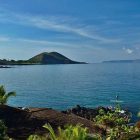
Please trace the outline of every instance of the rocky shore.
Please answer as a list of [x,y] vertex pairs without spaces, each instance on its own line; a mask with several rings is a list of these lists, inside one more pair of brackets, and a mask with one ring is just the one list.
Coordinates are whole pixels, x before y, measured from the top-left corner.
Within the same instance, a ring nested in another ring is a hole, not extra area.
[[101,109],[105,111],[103,112],[107,112],[112,110],[111,109],[100,106],[96,108],[90,108],[82,107],[79,105],[76,106],[76,107],[69,109],[65,111],[61,111],[66,114],[67,114],[71,115],[69,114],[74,114],[81,117],[86,119],[91,120],[97,116],[98,114],[99,116],[99,110]]
[[[68,115],[72,115],[72,114],[86,119],[94,121],[93,120],[98,114],[99,116],[99,110],[103,110],[106,114],[108,112],[112,113],[111,112],[113,113],[115,108],[110,107],[106,107],[100,106],[96,108],[92,108],[82,107],[80,105],[76,105],[78,106],[72,108],[65,111],[61,111],[64,113]],[[131,117],[131,113],[127,110],[120,110],[119,114],[118,115],[123,117],[127,119],[130,119]]]
[[[44,108],[30,108],[26,109],[16,108],[5,105],[0,105],[0,120],[3,120],[8,128],[8,135],[12,138],[16,139],[17,140],[25,140],[29,135],[34,134],[45,134],[46,132],[42,126],[46,123],[48,123],[56,130],[57,127],[59,126],[63,127],[68,124],[76,125],[77,124],[83,124],[83,127],[87,127],[91,133],[98,133],[102,134],[106,133],[104,129],[104,128],[97,126],[91,121],[79,115],[65,113],[68,111],[64,112],[60,112],[52,109]],[[94,114],[94,110],[90,111]],[[96,115],[97,111],[97,109],[95,112]]]
[[[31,134],[35,134],[42,135],[46,134],[46,130],[42,127],[45,123],[50,124],[53,128],[56,131],[59,126],[62,127],[62,128],[67,125],[71,125],[82,124],[83,126],[88,128],[90,133],[97,133],[101,135],[105,135],[107,130],[106,129],[103,125],[97,125],[95,124],[97,123],[92,120],[98,115],[99,115],[100,110],[103,110],[105,113],[114,111],[113,108],[104,107],[90,108],[82,107],[78,105],[77,106],[72,108],[65,111],[60,111],[62,112],[53,109],[47,108],[25,108],[19,107],[17,108],[5,105],[0,105],[0,120],[3,120],[8,129],[8,136],[15,139],[16,140],[24,140],[28,138]],[[127,116],[129,120],[129,112],[122,110],[119,115],[127,119]]]

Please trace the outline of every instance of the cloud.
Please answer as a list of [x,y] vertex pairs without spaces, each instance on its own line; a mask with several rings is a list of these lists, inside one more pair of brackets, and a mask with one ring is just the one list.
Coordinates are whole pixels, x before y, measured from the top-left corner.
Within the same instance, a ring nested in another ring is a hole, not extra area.
[[7,37],[0,36],[0,42],[6,42],[10,40],[10,39],[11,38]]
[[116,43],[121,41],[118,39],[114,39],[106,37],[105,37],[94,31],[95,26],[91,25],[87,25],[80,22],[80,24],[79,25],[79,21],[74,18],[69,17],[55,16],[38,16],[18,14],[8,11],[1,10],[4,11],[0,13],[0,22],[10,22],[15,24],[19,24],[25,26],[30,26],[35,27],[41,29],[54,31],[67,33],[68,34],[74,34],[79,36],[82,37],[90,39],[103,43]]
[[55,46],[66,47],[76,47],[80,45],[81,44],[73,43],[66,42],[56,41],[42,40],[33,39],[25,38],[21,38],[15,37],[17,38],[8,37],[0,36],[0,42],[8,43],[13,44],[13,43],[15,44],[20,43],[22,47],[23,44],[29,45],[28,46],[32,45],[30,46],[36,46],[36,45],[49,47],[52,46],[57,47]]
[[[115,43],[121,41],[117,39],[112,39],[104,37],[101,36],[96,33],[92,32],[93,28],[93,26],[88,26],[88,27],[87,29],[87,25],[80,25],[76,26],[76,23],[68,23],[67,20],[63,20],[62,24],[61,21],[61,16],[60,18],[56,17],[51,17],[43,18],[45,17],[28,16],[20,16],[22,15],[18,16],[23,21],[24,18],[24,21],[26,21],[25,25],[26,24],[28,24],[28,25],[43,29],[51,30],[56,31],[68,33],[72,33],[77,35],[91,39],[103,42],[104,43]],[[23,22],[21,22],[23,23],[25,22]]]
[[124,47],[123,49],[127,54],[131,54],[135,51],[133,49],[127,48]]
[[67,46],[71,44],[67,43],[60,42],[52,41],[42,40],[28,39],[22,38],[19,38],[15,39],[11,39],[17,41],[24,43],[28,43],[35,44],[43,45],[48,46],[46,45],[60,46]]

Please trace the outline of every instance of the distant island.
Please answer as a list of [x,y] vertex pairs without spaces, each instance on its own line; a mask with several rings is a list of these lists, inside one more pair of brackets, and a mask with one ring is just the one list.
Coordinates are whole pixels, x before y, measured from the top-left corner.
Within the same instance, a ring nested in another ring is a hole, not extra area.
[[137,59],[133,60],[116,60],[104,61],[101,63],[140,63],[140,59]]
[[57,52],[44,52],[42,53],[37,55],[27,60],[12,60],[0,59],[0,65],[33,65],[40,64],[44,65],[49,64],[87,64],[84,62],[80,62],[74,61]]

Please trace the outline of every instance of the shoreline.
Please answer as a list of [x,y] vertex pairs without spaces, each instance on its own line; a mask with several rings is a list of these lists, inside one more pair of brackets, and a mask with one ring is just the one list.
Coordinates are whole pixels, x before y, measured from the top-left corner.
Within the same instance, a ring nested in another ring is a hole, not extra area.
[[78,104],[76,107],[69,109],[65,111],[58,111],[51,108],[37,108],[29,107],[31,108],[13,107],[5,105],[0,105],[0,119],[3,120],[8,128],[8,135],[13,138],[19,140],[25,139],[30,135],[35,133],[36,134],[43,134],[47,132],[41,127],[46,123],[50,123],[55,130],[60,126],[63,127],[66,125],[71,124],[69,125],[83,124],[83,126],[88,128],[91,134],[92,133],[96,133],[101,134],[101,135],[105,133],[105,128],[102,126],[101,125],[97,126],[91,119],[92,117],[92,119],[99,114],[99,110],[101,109],[105,111],[105,112],[110,111],[111,111],[111,109],[103,107],[94,108],[94,109],[82,107],[81,108]]

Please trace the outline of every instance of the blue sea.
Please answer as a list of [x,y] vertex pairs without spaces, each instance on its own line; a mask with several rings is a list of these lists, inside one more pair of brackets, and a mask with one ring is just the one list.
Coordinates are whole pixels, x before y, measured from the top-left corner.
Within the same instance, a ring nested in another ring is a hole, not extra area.
[[19,66],[13,66],[13,68],[7,69],[0,69],[0,85],[4,85],[8,91],[16,91],[18,97],[12,98],[9,100],[8,104],[13,106],[36,107],[47,107],[56,109],[60,110],[64,110],[72,107],[78,104],[82,106],[91,107],[104,106],[108,106],[116,104],[110,101],[115,99],[116,95],[119,95],[120,100],[122,101],[121,105],[125,108],[127,108],[135,114],[140,110],[140,63],[101,63],[99,64],[85,64],[63,65],[41,65]]

